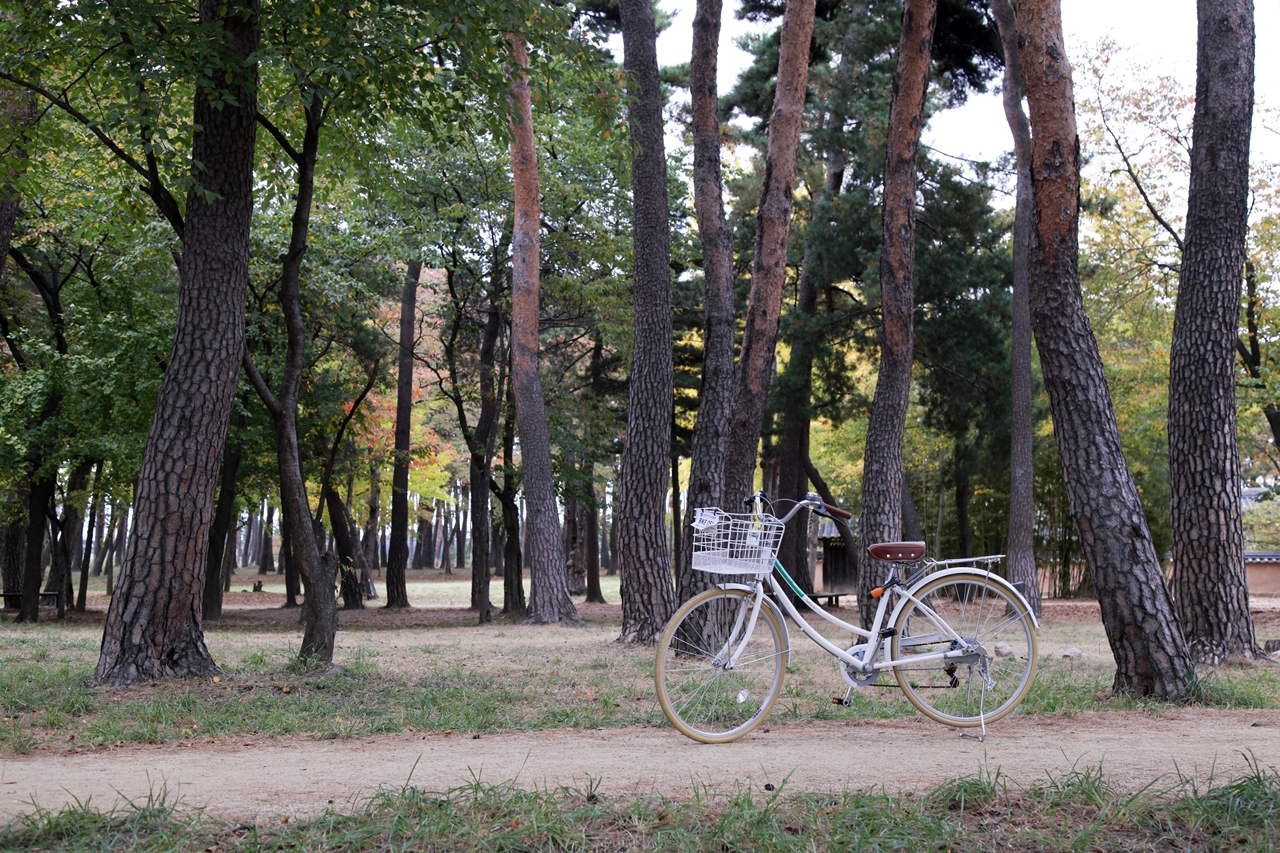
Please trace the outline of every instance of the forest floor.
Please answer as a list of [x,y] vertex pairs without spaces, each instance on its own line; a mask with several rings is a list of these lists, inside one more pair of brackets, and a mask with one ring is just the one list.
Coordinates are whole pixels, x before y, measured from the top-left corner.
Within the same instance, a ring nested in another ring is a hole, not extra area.
[[[342,612],[335,669],[318,675],[289,670],[300,629],[277,591],[230,593],[223,622],[207,627],[208,644],[225,672],[217,684],[189,682],[123,691],[100,690],[89,683],[106,599],[90,596],[90,611],[66,622],[28,627],[0,619],[0,680],[34,658],[45,668],[9,682],[0,741],[0,824],[17,813],[87,801],[104,810],[122,798],[141,802],[160,791],[218,816],[259,823],[304,819],[404,784],[442,792],[478,780],[536,789],[566,787],[626,796],[660,795],[679,802],[746,790],[926,792],[959,777],[996,774],[1013,785],[1034,786],[1067,774],[1100,768],[1117,791],[1234,779],[1254,767],[1280,768],[1280,667],[1265,664],[1224,667],[1211,677],[1207,705],[1149,704],[1109,696],[1110,655],[1094,603],[1048,601],[1041,633],[1042,670],[1022,712],[992,725],[984,743],[918,717],[889,685],[864,689],[850,709],[833,707],[829,697],[844,691],[829,658],[817,651],[796,656],[772,720],[734,744],[710,746],[687,741],[666,724],[652,699],[652,650],[617,645],[618,605],[582,606],[586,628],[534,628],[501,620],[477,629],[474,613],[457,608],[465,579],[421,580],[410,587],[415,610]],[[1280,598],[1254,601],[1258,640],[1280,637]],[[61,709],[38,704],[45,693],[63,697]],[[1084,652],[1081,662],[1062,661],[1069,646]],[[617,601],[616,585],[606,585],[606,598]]]

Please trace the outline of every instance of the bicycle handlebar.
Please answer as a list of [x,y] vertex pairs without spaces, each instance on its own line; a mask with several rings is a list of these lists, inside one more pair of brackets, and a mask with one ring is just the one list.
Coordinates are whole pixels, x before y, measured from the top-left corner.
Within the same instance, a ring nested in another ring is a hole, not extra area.
[[[809,493],[804,500],[797,501],[790,511],[778,520],[786,522],[803,507],[842,523],[852,519],[852,513],[833,505],[826,503],[815,493]],[[743,504],[755,505],[757,513],[761,511],[763,504],[770,503],[765,492],[761,490],[745,498]]]

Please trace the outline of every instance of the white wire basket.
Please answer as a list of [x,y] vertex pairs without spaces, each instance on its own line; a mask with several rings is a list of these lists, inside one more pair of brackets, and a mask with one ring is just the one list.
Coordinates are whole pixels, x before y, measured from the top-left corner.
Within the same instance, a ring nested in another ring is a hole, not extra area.
[[726,513],[717,508],[699,508],[695,510],[692,568],[710,573],[736,575],[747,574],[764,574],[772,569],[785,525],[771,516]]

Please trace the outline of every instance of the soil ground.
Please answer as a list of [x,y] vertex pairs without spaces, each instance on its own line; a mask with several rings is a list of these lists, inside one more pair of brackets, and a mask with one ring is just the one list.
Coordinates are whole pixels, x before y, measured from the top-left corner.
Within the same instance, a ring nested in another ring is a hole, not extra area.
[[[1250,761],[1264,767],[1280,767],[1280,710],[1251,711],[1167,706],[1162,709],[1017,716],[995,723],[983,743],[921,718],[766,724],[733,745],[701,745],[666,727],[641,726],[486,734],[409,732],[351,740],[224,738],[203,738],[151,745],[120,745],[76,752],[37,751],[24,756],[0,755],[0,822],[19,812],[89,800],[104,810],[122,797],[136,800],[164,787],[187,805],[233,819],[262,822],[310,816],[332,804],[339,807],[380,787],[411,784],[427,790],[444,790],[479,779],[489,783],[512,781],[525,787],[592,786],[613,795],[654,792],[682,800],[698,791],[727,793],[739,786],[786,785],[793,790],[826,791],[875,787],[893,792],[929,789],[950,778],[998,770],[1014,784],[1031,785],[1046,778],[1101,765],[1108,781],[1120,791],[1172,785],[1180,776],[1224,780],[1247,770]],[[379,667],[399,671],[423,667],[423,642],[501,655],[516,642],[527,655],[615,646],[618,605],[579,606],[588,629],[470,628],[476,616],[421,585],[413,611],[390,613],[374,609],[342,613],[339,650],[377,649]],[[297,612],[278,609],[284,597],[269,589],[263,593],[232,592],[222,624],[207,626],[211,648],[224,643],[226,656],[246,645],[294,643],[283,635],[297,632]],[[1082,648],[1086,658],[1110,658],[1098,625],[1097,605],[1089,602],[1049,602],[1046,616],[1057,624],[1057,643]],[[1280,598],[1254,600],[1259,640],[1280,636]],[[90,612],[73,616],[81,632],[96,632],[107,602],[90,596]],[[1061,649],[1041,647],[1041,653],[1059,657]]]

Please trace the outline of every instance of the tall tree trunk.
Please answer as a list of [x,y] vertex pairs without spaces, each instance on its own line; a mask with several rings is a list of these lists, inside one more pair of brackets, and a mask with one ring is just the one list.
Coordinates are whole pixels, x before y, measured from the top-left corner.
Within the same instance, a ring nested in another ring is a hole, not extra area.
[[[206,621],[219,621],[222,615],[224,550],[228,548],[234,551],[234,528],[238,470],[241,462],[241,452],[237,444],[229,441],[225,443],[221,468],[219,491],[213,521],[210,527],[205,577],[202,594],[202,618]],[[243,415],[240,419],[243,428]]]
[[[779,498],[795,501],[803,500],[810,489],[805,460],[809,459],[809,438],[811,419],[812,369],[820,341],[820,332],[814,321],[817,311],[817,292],[812,280],[813,240],[807,242],[798,287],[796,311],[792,319],[789,337],[791,356],[780,382],[782,427],[779,454]],[[808,566],[808,541],[809,513],[800,511],[787,525],[779,551],[779,559],[804,591],[813,593],[814,585]],[[844,151],[834,150],[828,156],[823,188],[814,196],[812,221],[818,221],[828,200],[838,195],[843,179],[845,164]]]
[[909,401],[913,347],[915,224],[918,149],[930,66],[930,55],[936,15],[936,0],[907,0],[904,9],[888,128],[883,198],[883,245],[880,258],[881,330],[879,372],[867,430],[859,523],[858,598],[861,619],[866,627],[874,617],[876,602],[869,593],[884,580],[880,564],[864,551],[868,545],[900,538],[903,470],[902,454],[906,415]]
[[599,526],[600,506],[596,499],[595,488],[592,485],[592,498],[589,506],[585,507],[586,571],[587,590],[585,599],[589,603],[606,603],[600,587],[600,535]]
[[413,570],[422,570],[433,566],[428,566],[428,561],[433,562],[431,551],[431,539],[432,517],[419,515],[417,522],[417,528],[415,540],[415,546],[412,564]]
[[414,344],[416,328],[416,310],[417,290],[423,264],[416,260],[409,263],[401,295],[400,305],[394,462],[393,472],[390,543],[386,577],[387,600],[386,608],[405,608],[409,607],[405,578],[408,553],[408,490],[414,373]]
[[306,360],[307,333],[302,308],[300,282],[302,263],[307,247],[321,128],[325,119],[325,106],[320,90],[304,83],[300,88],[305,128],[301,150],[295,150],[277,136],[286,154],[297,166],[295,206],[292,217],[288,252],[282,257],[279,298],[287,332],[287,351],[279,395],[274,394],[250,358],[244,358],[246,371],[274,420],[282,515],[289,519],[293,561],[306,587],[303,605],[304,636],[299,653],[300,660],[331,661],[337,624],[337,610],[333,590],[338,560],[321,559],[317,533],[311,515],[297,431],[298,402]]
[[286,597],[285,608],[300,607],[297,598],[300,591],[300,579],[296,563],[293,556],[291,528],[288,516],[282,510],[280,519],[282,540],[281,555],[281,565],[285,575]]
[[[691,464],[683,529],[684,545],[676,571],[677,598],[681,603],[713,585],[713,575],[692,570],[693,519],[696,508],[718,506],[733,502],[724,495],[724,463],[733,404],[734,278],[731,251],[731,232],[725,222],[717,86],[718,49],[723,0],[698,0],[693,23],[693,42],[690,81],[693,121],[694,170],[694,198],[703,263],[704,300],[703,359],[698,412],[691,439]],[[611,524],[605,542],[606,566],[610,575],[616,571],[610,544],[615,526]]]
[[1033,394],[1031,356],[1031,327],[1029,289],[1029,261],[1033,231],[1033,199],[1031,175],[1031,129],[1021,103],[1024,87],[1015,12],[1009,0],[992,0],[991,4],[1002,41],[1005,63],[1003,86],[1004,112],[1013,137],[1017,177],[1013,250],[1012,328],[1011,332],[1010,501],[1006,549],[1009,580],[1022,584],[1024,595],[1037,616],[1042,612],[1041,593],[1034,552]]
[[273,543],[274,521],[275,507],[268,503],[265,511],[261,537],[259,557],[259,575],[275,573],[275,565]]
[[[6,497],[6,503],[3,508],[5,515],[3,535],[0,539],[0,575],[3,579],[3,591],[6,596],[18,594],[22,592],[27,524],[27,496],[30,486],[29,482],[21,482]],[[20,610],[21,601],[12,602],[7,597],[3,601],[3,610]]]
[[1187,220],[1171,348],[1168,427],[1172,522],[1172,586],[1178,613],[1193,661],[1217,665],[1234,656],[1251,658],[1260,654],[1255,638],[1244,569],[1240,470],[1236,431],[1236,352],[1249,197],[1249,153],[1254,94],[1254,25],[1252,0],[1198,1],[1197,83]]
[[528,76],[528,56],[523,34],[509,34],[511,61],[511,153],[514,195],[512,294],[512,378],[522,453],[522,478],[528,509],[526,548],[531,576],[528,620],[536,623],[581,622],[564,580],[559,524],[544,398],[538,367],[539,341],[540,203],[538,186],[537,159]]
[[735,379],[736,386],[725,465],[725,498],[732,505],[750,493],[769,388],[774,372],[775,354],[786,269],[786,256],[791,217],[796,162],[808,76],[808,64],[815,8],[815,0],[787,0],[783,19],[777,85],[769,122],[768,141],[757,223],[749,305]]
[[[200,610],[215,486],[244,348],[244,320],[252,198],[257,85],[254,58],[259,40],[258,0],[199,0],[200,24],[214,26],[230,58],[216,81],[202,82],[195,92],[193,160],[201,165],[187,203],[180,277],[177,329],[158,399],[135,493],[133,533],[108,614],[96,675],[98,682],[121,686],[159,677],[206,677],[219,671],[204,643]],[[232,100],[216,94],[230,89]]]
[[82,552],[79,557],[80,570],[79,587],[74,608],[76,612],[85,612],[88,582],[94,549],[94,534],[101,518],[103,497],[101,489],[104,464],[103,460],[97,460],[93,480],[94,487],[89,506],[89,516],[86,529],[87,535]]
[[674,370],[673,366],[668,192],[662,116],[663,99],[657,61],[654,10],[649,0],[620,0],[625,66],[631,98],[627,117],[632,145],[634,351],[630,374],[627,425],[619,488],[620,506],[617,547],[622,611],[621,642],[653,644],[677,606],[665,525],[666,471],[671,452]]
[[361,540],[361,544],[365,560],[372,566],[379,566],[378,541],[380,506],[380,466],[376,460],[370,462],[369,474],[370,478],[370,490],[367,502],[367,514]]
[[1078,271],[1079,157],[1071,74],[1062,34],[1059,0],[1020,0],[1017,18],[1033,136],[1034,234],[1031,258],[1031,318],[1049,399],[1066,490],[1117,667],[1114,689],[1120,693],[1176,699],[1187,696],[1194,669],[1159,565],[1136,488],[1126,466],[1100,356],[1084,309]]

